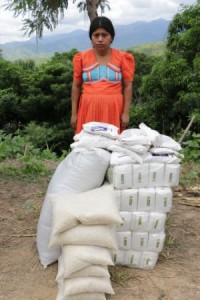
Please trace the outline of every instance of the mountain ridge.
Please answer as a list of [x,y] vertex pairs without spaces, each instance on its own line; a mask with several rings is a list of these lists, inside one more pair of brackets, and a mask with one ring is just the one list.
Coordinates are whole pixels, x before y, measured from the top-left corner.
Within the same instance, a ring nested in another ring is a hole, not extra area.
[[[0,44],[0,49],[2,50],[2,54],[3,58],[10,60],[22,59],[38,57],[49,57],[53,56],[55,52],[66,52],[72,49],[76,49],[79,51],[83,51],[91,47],[91,42],[89,38],[87,30],[78,29],[68,33],[56,34],[45,36],[38,42],[38,50],[36,46],[36,41],[35,37],[29,38],[31,39],[27,41],[9,42],[4,44]],[[148,43],[159,42],[165,41],[167,36],[168,27],[171,20],[157,19],[150,22],[146,22],[142,21],[135,22],[128,25],[119,25],[115,26],[116,35],[112,47],[125,50],[137,46]]]

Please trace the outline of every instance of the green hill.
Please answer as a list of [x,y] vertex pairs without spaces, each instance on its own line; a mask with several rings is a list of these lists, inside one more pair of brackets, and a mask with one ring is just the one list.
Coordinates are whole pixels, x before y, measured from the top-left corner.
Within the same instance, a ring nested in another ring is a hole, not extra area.
[[153,43],[148,43],[141,45],[135,46],[129,49],[131,49],[131,50],[146,54],[147,55],[154,55],[159,56],[163,55],[166,49],[166,42],[157,42]]

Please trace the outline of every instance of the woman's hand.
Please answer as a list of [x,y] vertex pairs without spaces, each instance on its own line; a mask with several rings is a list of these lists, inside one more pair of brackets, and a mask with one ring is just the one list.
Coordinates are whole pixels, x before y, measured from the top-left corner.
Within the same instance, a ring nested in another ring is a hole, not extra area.
[[71,118],[70,123],[72,128],[75,129],[76,129],[77,123],[77,113],[76,115],[75,113],[71,115]]
[[121,116],[121,128],[124,129],[128,126],[130,118],[129,115],[129,113],[123,112]]
[[130,113],[129,115],[132,99],[132,82],[130,81],[124,81],[123,84],[123,96],[124,104],[123,111],[121,117],[121,129],[125,129],[128,126],[130,118]]

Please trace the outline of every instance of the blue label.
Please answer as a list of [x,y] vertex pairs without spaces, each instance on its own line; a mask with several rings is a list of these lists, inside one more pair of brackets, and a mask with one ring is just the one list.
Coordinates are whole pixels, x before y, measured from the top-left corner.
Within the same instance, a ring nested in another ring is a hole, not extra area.
[[91,130],[92,131],[108,131],[108,128],[103,126],[94,126],[96,127],[92,127]]

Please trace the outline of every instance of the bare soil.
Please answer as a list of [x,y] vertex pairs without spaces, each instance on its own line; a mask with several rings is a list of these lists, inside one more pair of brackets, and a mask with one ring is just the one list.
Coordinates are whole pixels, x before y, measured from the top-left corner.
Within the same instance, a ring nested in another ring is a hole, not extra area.
[[[195,187],[185,188],[179,186],[173,189],[173,207],[169,216],[166,228],[166,232],[167,236],[165,246],[154,269],[150,270],[134,269],[122,267],[114,267],[110,268],[112,284],[116,294],[110,298],[115,300],[200,300],[200,294],[200,188],[200,184]],[[42,179],[36,182],[29,182],[21,180],[13,180],[6,178],[1,178],[0,183],[0,266],[0,300],[55,300],[57,292],[57,283],[54,281],[57,273],[57,263],[50,265],[47,269],[43,269],[38,259],[38,255],[36,245],[36,228],[41,208],[48,184],[48,179]]]

